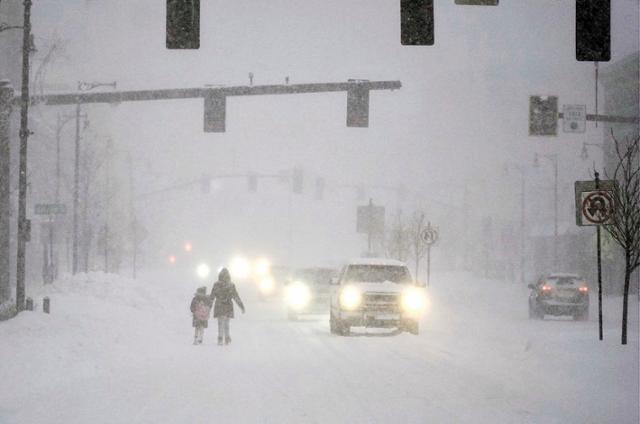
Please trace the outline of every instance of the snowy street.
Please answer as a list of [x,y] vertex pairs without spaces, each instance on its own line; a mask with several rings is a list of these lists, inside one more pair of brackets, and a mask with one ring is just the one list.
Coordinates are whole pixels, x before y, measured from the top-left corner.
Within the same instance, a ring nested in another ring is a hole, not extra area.
[[619,346],[619,298],[605,299],[605,341],[597,343],[597,311],[594,294],[588,323],[548,317],[546,321],[529,321],[526,308],[527,290],[501,282],[473,279],[463,274],[436,274],[430,293],[430,307],[418,337],[408,334],[392,335],[377,331],[357,331],[349,338],[329,334],[327,316],[314,316],[290,323],[279,301],[260,302],[249,284],[237,286],[248,308],[245,315],[238,314],[231,327],[232,344],[217,347],[215,321],[210,321],[202,346],[193,346],[188,305],[194,284],[179,284],[177,276],[146,277],[137,281],[98,273],[68,278],[46,289],[52,300],[52,314],[26,313],[0,326],[0,339],[12,341],[0,348],[0,423],[47,422],[51,423],[252,422],[275,423],[414,423],[432,422],[571,423],[638,423],[638,302],[632,301],[630,346]]

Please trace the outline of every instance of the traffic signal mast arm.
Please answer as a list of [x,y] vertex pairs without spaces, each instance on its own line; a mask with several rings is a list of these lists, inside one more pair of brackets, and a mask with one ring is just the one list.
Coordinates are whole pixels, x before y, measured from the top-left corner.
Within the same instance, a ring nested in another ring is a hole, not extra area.
[[[606,115],[586,114],[586,120],[589,121],[607,122],[616,123],[640,123],[640,116],[630,117],[614,116]],[[564,119],[564,115],[562,112],[558,112],[558,119]]]
[[[167,89],[154,90],[118,91],[82,93],[49,94],[30,97],[33,104],[43,102],[48,105],[69,105],[93,103],[117,103],[131,101],[165,100],[176,99],[203,98],[210,95],[236,96],[294,94],[349,91],[355,86],[365,90],[392,90],[401,88],[401,81],[359,81],[355,82],[322,83],[279,85],[245,86],[201,88]],[[13,101],[17,104],[21,101],[18,95]]]

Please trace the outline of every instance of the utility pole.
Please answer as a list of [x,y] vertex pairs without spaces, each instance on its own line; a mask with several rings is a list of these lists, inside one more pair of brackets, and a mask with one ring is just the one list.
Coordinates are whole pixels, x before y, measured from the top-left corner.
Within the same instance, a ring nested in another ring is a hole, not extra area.
[[112,153],[112,140],[109,138],[107,141],[107,146],[105,158],[106,163],[105,166],[105,205],[104,212],[105,216],[104,243],[104,267],[105,273],[109,273],[109,218],[110,188],[110,157]]
[[17,265],[16,298],[16,302],[17,310],[21,312],[24,308],[25,296],[25,268],[26,242],[30,235],[30,225],[26,218],[27,173],[27,149],[29,133],[28,124],[28,109],[30,101],[29,92],[29,71],[30,67],[29,63],[31,31],[31,24],[30,19],[32,0],[24,0],[23,46],[22,81],[21,104],[21,115],[19,161],[18,230]]
[[11,298],[11,285],[10,280],[11,276],[10,267],[10,211],[11,207],[10,198],[10,130],[10,116],[12,109],[11,103],[14,95],[14,91],[8,81],[0,81],[0,304],[5,302]]
[[133,175],[133,166],[131,156],[132,155],[128,154],[129,179],[130,193],[130,202],[129,206],[130,210],[130,215],[133,228],[132,229],[132,245],[132,278],[135,279],[137,271],[137,222],[136,218],[134,197],[135,195],[135,191]]

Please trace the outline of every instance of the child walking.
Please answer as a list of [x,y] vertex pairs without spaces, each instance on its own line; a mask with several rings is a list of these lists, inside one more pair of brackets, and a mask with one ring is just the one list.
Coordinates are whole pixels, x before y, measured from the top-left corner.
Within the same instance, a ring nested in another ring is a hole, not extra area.
[[220,272],[218,277],[218,281],[214,283],[210,297],[210,304],[214,304],[214,318],[218,318],[218,345],[222,345],[224,339],[224,344],[229,344],[231,340],[229,329],[229,320],[234,317],[234,310],[233,301],[235,301],[243,313],[245,313],[245,308],[240,298],[233,282],[231,282],[229,271],[224,267]]
[[206,287],[203,286],[198,288],[191,302],[190,309],[193,315],[193,319],[192,324],[195,329],[194,341],[193,344],[202,344],[204,329],[208,327],[208,323],[211,307],[211,302],[206,293]]

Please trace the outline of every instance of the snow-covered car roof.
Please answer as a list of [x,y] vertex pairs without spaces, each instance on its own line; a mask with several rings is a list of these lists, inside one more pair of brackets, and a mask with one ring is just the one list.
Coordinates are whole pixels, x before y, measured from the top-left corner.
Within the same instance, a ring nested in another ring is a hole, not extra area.
[[392,259],[380,258],[357,258],[351,260],[346,263],[346,265],[363,265],[384,266],[407,266],[404,262]]
[[550,278],[572,278],[579,279],[583,278],[579,275],[574,273],[552,273],[547,276],[548,280]]

